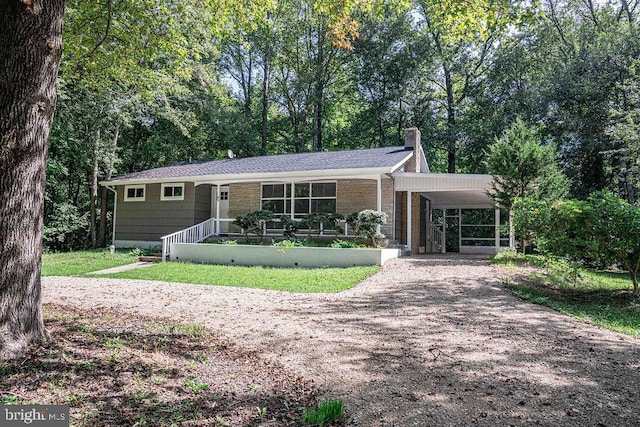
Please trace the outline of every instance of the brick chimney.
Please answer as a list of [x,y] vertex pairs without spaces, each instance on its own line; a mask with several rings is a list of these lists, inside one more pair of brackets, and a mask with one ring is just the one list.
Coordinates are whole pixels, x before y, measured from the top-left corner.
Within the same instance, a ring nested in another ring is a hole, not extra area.
[[413,127],[405,129],[405,148],[407,149],[411,148],[414,152],[414,154],[410,160],[405,164],[405,172],[411,172],[420,173],[421,171],[422,145],[421,147],[421,133],[417,128]]

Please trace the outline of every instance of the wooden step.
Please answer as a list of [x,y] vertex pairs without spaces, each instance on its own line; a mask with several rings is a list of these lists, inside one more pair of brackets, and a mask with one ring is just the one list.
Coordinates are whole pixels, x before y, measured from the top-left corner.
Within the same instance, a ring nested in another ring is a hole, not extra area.
[[141,262],[150,262],[157,263],[162,262],[162,256],[150,255],[148,256],[141,256],[137,259]]

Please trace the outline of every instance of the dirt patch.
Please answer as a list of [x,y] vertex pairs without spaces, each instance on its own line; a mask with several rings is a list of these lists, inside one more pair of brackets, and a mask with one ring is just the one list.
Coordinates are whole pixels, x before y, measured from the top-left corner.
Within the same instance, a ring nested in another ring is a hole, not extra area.
[[400,258],[385,264],[381,271],[354,288],[338,294],[299,294],[251,289],[89,278],[44,278],[44,299],[70,306],[114,310],[182,322],[202,324],[220,333],[222,337],[314,380],[322,390],[330,390],[328,397],[342,398],[355,426],[508,425],[601,426],[640,426],[640,413],[634,409],[640,398],[640,341],[572,319],[549,309],[518,300],[502,283],[503,271],[491,266],[486,258],[439,256]]
[[23,359],[10,364],[1,365],[0,393],[4,403],[69,404],[72,426],[164,425],[207,426],[286,426],[299,425],[302,408],[316,404],[317,389],[313,383],[285,369],[278,363],[232,345],[199,324],[179,324],[101,309],[89,311],[47,304],[45,308],[47,326],[53,338],[48,344],[34,350]]

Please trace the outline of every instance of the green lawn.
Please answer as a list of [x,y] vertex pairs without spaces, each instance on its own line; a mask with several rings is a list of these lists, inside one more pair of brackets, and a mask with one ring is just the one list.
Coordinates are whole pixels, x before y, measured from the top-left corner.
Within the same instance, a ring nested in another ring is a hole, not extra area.
[[[105,277],[140,279],[210,285],[256,288],[306,293],[315,292],[338,292],[351,288],[379,270],[379,266],[340,268],[323,268],[319,269],[224,266],[169,262],[142,269],[132,270],[116,274],[98,276]],[[72,252],[43,254],[42,276],[76,276],[104,269],[135,262],[138,255],[128,250],[122,250],[113,255],[102,249]]]
[[509,279],[506,285],[514,294],[523,299],[552,308],[564,314],[616,331],[640,338],[640,298],[632,295],[632,284],[627,272],[609,272],[571,268],[565,263],[546,262],[539,258],[528,259],[519,255],[517,260],[508,261],[501,257],[497,259],[497,263],[505,265],[535,265],[542,268],[538,271],[525,273],[517,279]]
[[380,266],[375,266],[340,268],[322,268],[316,269],[253,267],[209,265],[171,262],[167,262],[147,268],[128,271],[99,277],[124,278],[176,282],[209,285],[255,288],[305,293],[330,292],[338,292],[351,288],[379,270]]
[[138,256],[127,250],[118,251],[113,255],[103,249],[56,253],[48,253],[43,255],[42,272],[42,276],[73,276],[136,262]]

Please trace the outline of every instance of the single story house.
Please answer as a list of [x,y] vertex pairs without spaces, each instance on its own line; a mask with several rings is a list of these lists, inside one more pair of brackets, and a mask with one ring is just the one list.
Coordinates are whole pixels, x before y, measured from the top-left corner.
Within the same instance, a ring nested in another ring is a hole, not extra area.
[[442,252],[493,253],[510,243],[506,229],[507,213],[497,207],[485,193],[492,180],[492,176],[475,174],[439,174],[430,172],[422,148],[419,129],[412,128],[405,130],[405,146],[329,152],[313,152],[241,158],[229,158],[180,164],[123,175],[101,183],[111,189],[116,195],[114,218],[114,246],[119,247],[152,247],[168,241],[197,242],[211,236],[232,235],[241,231],[231,223],[236,216],[263,209],[271,210],[277,215],[288,215],[293,219],[315,212],[348,214],[366,209],[372,209],[385,212],[390,220],[380,230],[387,238],[407,247],[414,253]]

